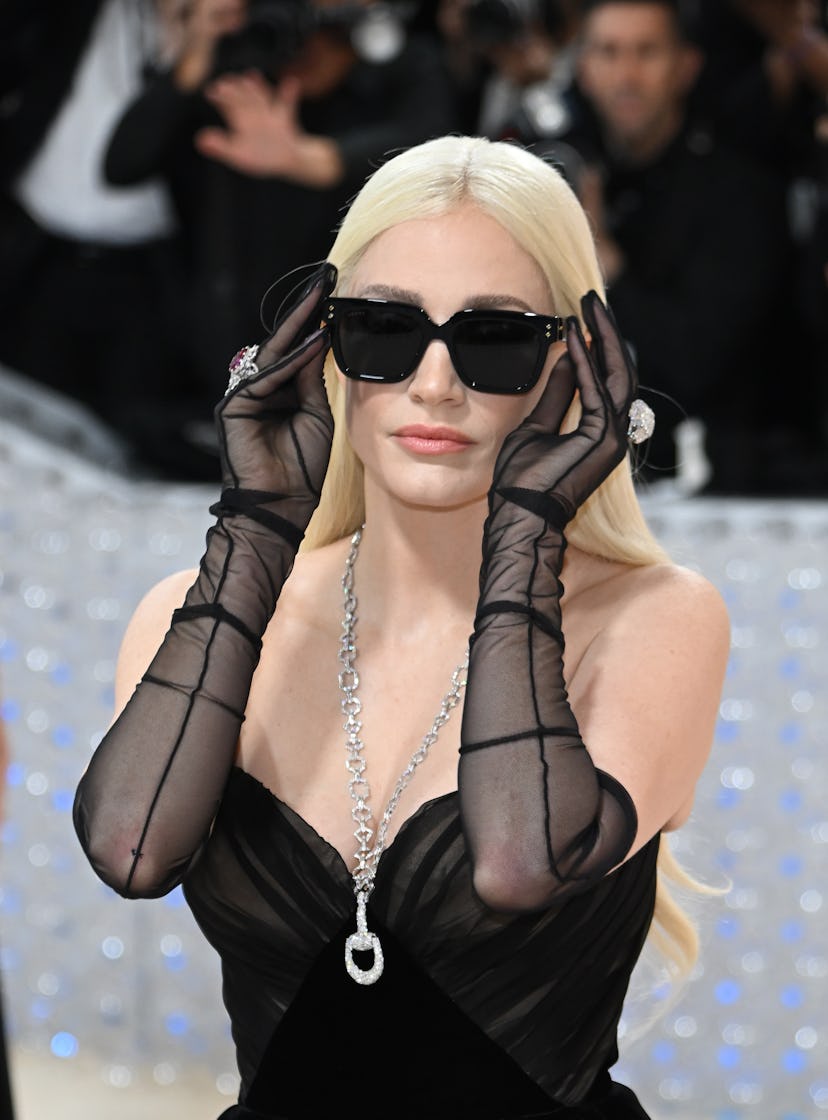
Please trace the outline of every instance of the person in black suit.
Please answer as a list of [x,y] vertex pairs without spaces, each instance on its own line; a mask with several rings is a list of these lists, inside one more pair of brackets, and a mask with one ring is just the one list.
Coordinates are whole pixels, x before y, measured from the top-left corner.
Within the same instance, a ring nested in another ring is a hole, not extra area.
[[295,0],[251,6],[241,33],[219,37],[208,16],[225,0],[195,0],[184,45],[174,65],[158,73],[126,111],[114,130],[103,164],[109,183],[124,187],[142,184],[159,175],[170,185],[185,246],[188,291],[180,333],[186,338],[189,363],[200,372],[195,411],[206,422],[226,380],[226,366],[216,357],[230,359],[241,341],[262,332],[261,314],[270,319],[296,278],[280,287],[259,311],[262,296],[275,281],[323,257],[349,200],[386,155],[457,127],[458,119],[449,75],[432,40],[408,30],[385,9],[382,28],[361,5]]
[[[671,477],[678,467],[681,486],[731,494],[820,493],[828,488],[813,417],[802,412],[801,399],[818,399],[817,364],[804,350],[797,330],[791,330],[794,280],[793,245],[786,215],[785,178],[731,145],[694,110],[693,94],[704,55],[690,36],[677,0],[589,0],[583,8],[576,82],[566,98],[568,125],[553,137],[522,136],[564,162],[593,225],[609,298],[620,326],[637,357],[643,393],[657,412],[658,421],[640,477],[658,480]],[[777,391],[779,368],[796,368],[800,391],[788,402]],[[683,436],[703,430],[703,457],[686,453]]]
[[117,116],[142,88],[146,66],[162,57],[169,29],[152,0],[78,0],[70,6],[53,0],[11,0],[0,15],[0,228],[4,249],[0,265],[0,363],[85,404],[119,432],[143,461],[152,464],[158,446],[158,419],[181,386],[184,369],[171,316],[181,297],[177,221],[165,184],[157,180],[131,189],[115,189],[103,180],[102,154]]

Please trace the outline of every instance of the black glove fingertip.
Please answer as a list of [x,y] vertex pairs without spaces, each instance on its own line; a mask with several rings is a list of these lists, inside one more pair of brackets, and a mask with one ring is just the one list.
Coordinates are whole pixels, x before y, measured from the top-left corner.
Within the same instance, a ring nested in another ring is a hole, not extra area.
[[312,273],[292,305],[294,307],[301,303],[315,288],[319,288],[327,296],[333,290],[338,278],[338,271],[332,263],[326,260],[317,266]]
[[327,296],[334,289],[338,280],[338,268],[330,262],[326,261],[324,266],[325,272],[325,278],[323,288]]
[[580,322],[576,315],[567,316],[565,321],[567,337],[569,337],[570,332],[574,333],[582,338],[583,338]]
[[589,326],[590,330],[594,333],[596,326],[596,315],[597,305],[603,306],[601,298],[595,290],[591,289],[582,297],[581,302],[582,315],[585,323]]

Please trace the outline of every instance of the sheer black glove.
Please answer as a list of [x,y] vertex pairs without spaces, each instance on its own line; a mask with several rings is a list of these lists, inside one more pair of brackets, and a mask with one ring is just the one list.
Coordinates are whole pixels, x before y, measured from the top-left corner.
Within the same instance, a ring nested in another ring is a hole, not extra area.
[[224,487],[197,576],[140,685],[96,751],[77,792],[74,821],[82,844],[98,875],[123,895],[152,897],[167,892],[183,877],[208,835],[232,762],[262,638],[318,498],[329,457],[333,426],[321,375],[328,342],[321,309],[337,279],[332,265],[320,268],[257,354],[260,372],[237,386],[216,408]]
[[[591,334],[591,351],[587,348],[578,320],[572,316],[567,323],[567,354],[557,363],[543,396],[529,417],[505,440],[495,467],[491,494],[496,505],[498,496],[539,515],[552,526],[562,529],[588,497],[625,457],[627,446],[628,413],[636,389],[636,374],[610,312],[593,291],[582,300],[582,314]],[[569,406],[576,381],[583,413],[576,431],[562,435],[558,429]]]
[[[590,352],[575,318],[568,320],[568,353],[554,366],[541,400],[528,418],[507,437],[496,462],[484,535],[480,595],[473,634],[461,739],[460,804],[479,894],[492,905],[503,909],[530,909],[548,905],[570,891],[584,889],[623,858],[636,836],[636,814],[627,792],[612,777],[596,770],[580,738],[564,684],[560,576],[565,546],[564,525],[625,456],[628,412],[635,388],[635,373],[612,318],[594,292],[582,300],[582,314],[593,338]],[[577,385],[583,413],[576,431],[561,435],[559,428]]]
[[219,581],[232,572],[239,579],[223,587],[221,605],[258,637],[263,633],[319,497],[329,457],[334,426],[321,373],[328,347],[327,330],[321,326],[324,304],[336,282],[336,269],[326,263],[314,273],[293,308],[285,314],[255,357],[260,373],[243,381],[220,402],[215,411],[219,439],[223,486],[220,501],[210,508],[219,518],[201,570],[201,581],[188,596],[185,608],[215,601]]

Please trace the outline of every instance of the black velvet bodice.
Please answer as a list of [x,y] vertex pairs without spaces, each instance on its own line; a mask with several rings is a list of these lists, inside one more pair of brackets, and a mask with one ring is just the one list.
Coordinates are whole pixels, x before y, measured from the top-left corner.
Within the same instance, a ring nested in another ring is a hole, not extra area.
[[407,821],[379,861],[368,926],[380,935],[386,958],[385,972],[373,988],[359,987],[344,972],[344,939],[356,928],[352,878],[339,853],[283,802],[247,773],[233,767],[210,841],[184,881],[185,895],[202,930],[222,957],[225,1002],[231,1019],[242,1081],[241,1102],[228,1116],[315,1120],[353,1113],[366,1119],[499,1120],[507,1117],[636,1118],[646,1116],[629,1091],[610,1082],[607,1071],[616,1059],[616,1031],[629,978],[647,932],[654,907],[657,837],[623,865],[587,889],[541,911],[510,915],[485,908],[474,892],[455,793],[427,802]]

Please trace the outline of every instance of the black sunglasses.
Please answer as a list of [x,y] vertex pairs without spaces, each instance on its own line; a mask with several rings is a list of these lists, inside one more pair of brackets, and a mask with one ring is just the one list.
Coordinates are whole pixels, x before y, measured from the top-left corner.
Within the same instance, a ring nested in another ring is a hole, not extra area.
[[339,367],[348,378],[381,383],[399,383],[414,372],[431,341],[438,338],[445,343],[458,378],[468,387],[485,393],[518,394],[532,389],[538,381],[551,343],[564,337],[565,330],[563,318],[518,311],[471,309],[458,311],[441,325],[434,324],[424,310],[412,305],[375,299],[334,298],[327,300],[326,320],[330,330],[333,353]]

